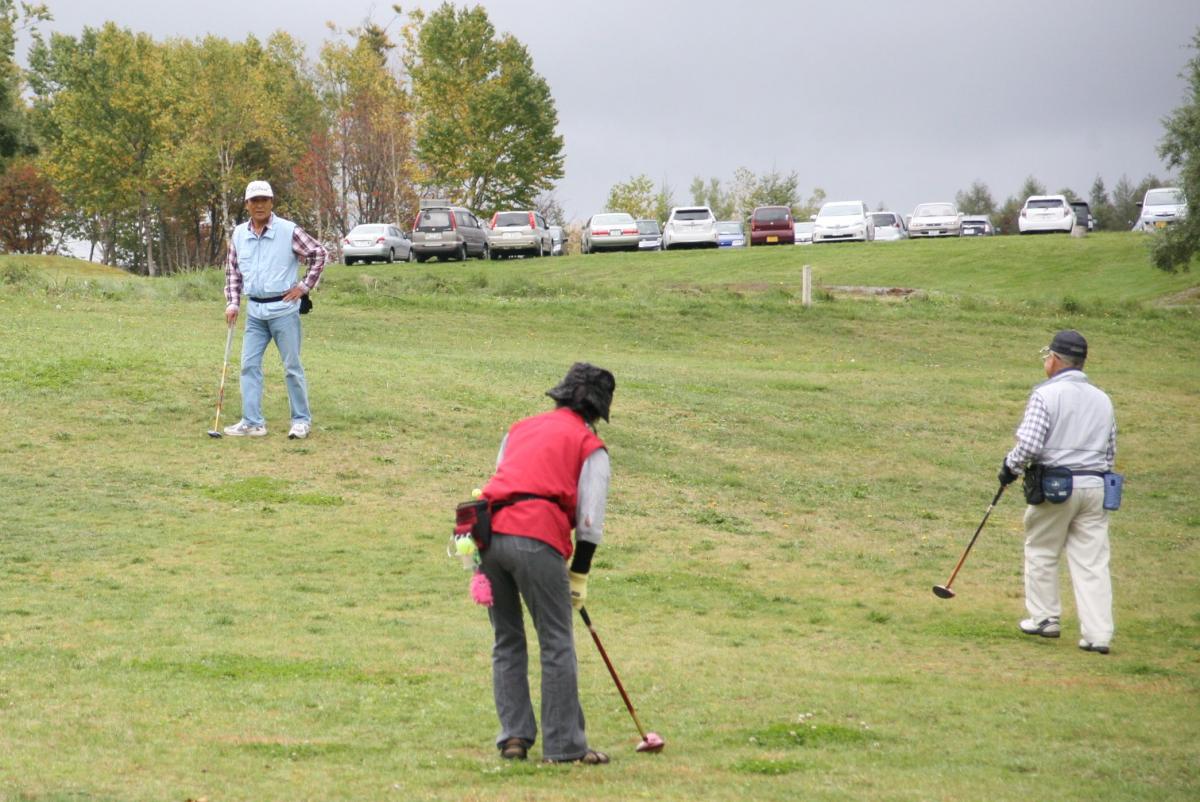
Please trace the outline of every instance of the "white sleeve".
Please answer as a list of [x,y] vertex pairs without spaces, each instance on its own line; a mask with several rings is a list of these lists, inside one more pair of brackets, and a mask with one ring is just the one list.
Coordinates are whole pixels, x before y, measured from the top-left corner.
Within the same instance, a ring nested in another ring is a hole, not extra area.
[[609,455],[606,449],[600,448],[593,452],[585,461],[579,476],[576,518],[576,539],[599,545],[602,539],[604,519],[611,471]]

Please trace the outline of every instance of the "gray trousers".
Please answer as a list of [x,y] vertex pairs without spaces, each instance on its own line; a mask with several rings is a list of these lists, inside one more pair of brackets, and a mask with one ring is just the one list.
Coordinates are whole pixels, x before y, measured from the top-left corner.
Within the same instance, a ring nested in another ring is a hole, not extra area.
[[488,613],[495,633],[493,652],[493,693],[500,725],[497,746],[516,736],[532,747],[537,733],[528,680],[528,652],[522,610],[522,598],[527,606],[538,637],[541,665],[541,719],[543,730],[543,758],[554,760],[573,760],[583,757],[587,750],[584,717],[578,696],[577,669],[567,567],[563,556],[547,543],[527,537],[496,535],[482,557],[482,570],[491,582],[494,602]]

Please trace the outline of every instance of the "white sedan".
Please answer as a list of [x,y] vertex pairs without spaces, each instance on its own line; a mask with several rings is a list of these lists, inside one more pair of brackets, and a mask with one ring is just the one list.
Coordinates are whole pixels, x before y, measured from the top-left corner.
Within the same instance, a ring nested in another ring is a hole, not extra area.
[[944,237],[948,236],[957,237],[961,235],[962,217],[954,205],[950,203],[920,203],[914,210],[909,221],[908,232],[910,238],[927,237]]

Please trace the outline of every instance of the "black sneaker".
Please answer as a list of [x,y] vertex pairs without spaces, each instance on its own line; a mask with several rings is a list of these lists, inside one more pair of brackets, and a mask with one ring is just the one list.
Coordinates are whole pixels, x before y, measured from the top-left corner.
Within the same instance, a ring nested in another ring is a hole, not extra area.
[[1109,654],[1110,650],[1109,645],[1100,643],[1091,643],[1085,640],[1080,640],[1078,645],[1081,650],[1099,653],[1105,655]]

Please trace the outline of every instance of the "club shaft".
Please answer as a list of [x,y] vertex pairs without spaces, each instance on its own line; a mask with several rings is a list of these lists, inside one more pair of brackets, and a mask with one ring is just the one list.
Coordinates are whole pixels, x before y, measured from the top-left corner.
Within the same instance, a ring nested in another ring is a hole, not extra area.
[[233,324],[229,324],[227,334],[227,340],[225,346],[223,363],[221,375],[216,413],[213,427],[213,431],[219,431],[219,422],[223,401],[223,395],[231,350],[234,329]]
[[980,523],[949,578],[944,587],[949,589],[970,552],[990,514],[997,504],[1006,486],[1002,484],[985,513]]
[[622,684],[616,671],[603,646],[596,631],[591,622],[585,608],[581,608],[580,613],[603,660],[643,740],[646,741],[646,733],[638,718],[630,699]]

